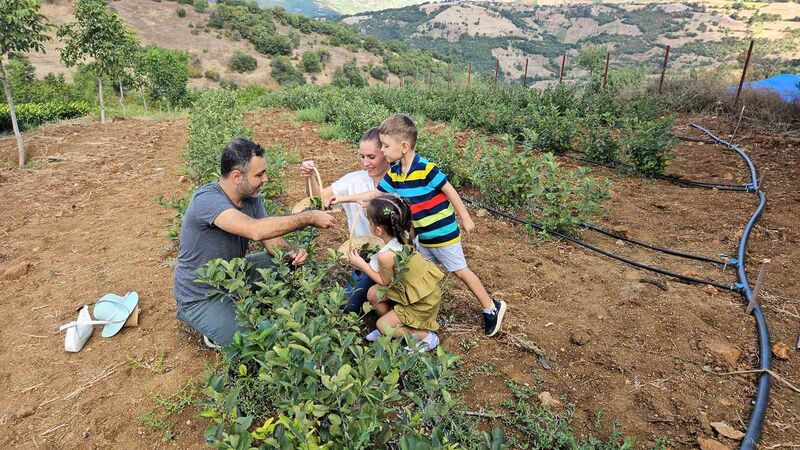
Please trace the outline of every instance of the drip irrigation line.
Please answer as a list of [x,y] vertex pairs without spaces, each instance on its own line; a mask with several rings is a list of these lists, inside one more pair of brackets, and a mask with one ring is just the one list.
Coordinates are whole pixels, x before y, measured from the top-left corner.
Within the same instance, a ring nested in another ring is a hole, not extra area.
[[[660,247],[650,244],[618,234],[606,229],[592,225],[588,223],[583,223],[582,228],[597,232],[605,235],[609,237],[618,239],[656,251],[674,256],[720,265],[725,268],[729,265],[735,265],[737,260],[732,258],[725,260],[709,258],[705,256],[686,253],[675,250]],[[534,209],[541,210],[542,208],[534,205]],[[473,199],[469,201],[476,203]]]
[[757,190],[761,187],[758,184],[757,176],[755,167],[752,161],[746,153],[733,143],[721,139],[714,135],[710,131],[695,123],[692,123],[691,126],[705,133],[718,144],[725,146],[737,152],[747,164],[750,172],[751,180],[751,184],[747,186],[752,190]]
[[714,144],[718,143],[714,141],[709,139],[695,138],[696,137],[677,135],[672,135],[674,136],[678,139],[683,141],[694,142],[713,144]]
[[734,286],[724,285],[713,281],[696,278],[637,262],[631,259],[620,256],[576,238],[554,231],[545,230],[541,224],[521,219],[511,214],[481,204],[465,197],[464,200],[473,205],[491,212],[496,215],[503,217],[521,224],[527,225],[577,245],[596,252],[613,259],[641,269],[646,270],[688,282],[706,285],[710,285],[722,290],[738,292],[738,288]]
[[620,235],[612,232],[606,229],[588,224],[582,224],[583,228],[597,232],[613,238],[615,238],[659,252],[688,259],[690,259],[725,266],[734,265],[736,260],[720,260],[707,257],[700,255],[696,255],[660,247]]
[[[675,176],[659,174],[647,174],[647,176],[676,184],[690,187],[694,187],[706,189],[715,189],[729,191],[737,191],[746,192],[752,190],[749,185],[722,183],[716,183],[701,181],[690,180]],[[614,169],[618,169],[622,168],[634,172],[642,173],[641,171],[627,164],[617,162],[612,164],[595,161],[587,158],[570,155],[563,155],[569,158],[578,161]]]
[[[751,313],[755,319],[759,343],[759,369],[763,370],[759,376],[757,390],[752,411],[749,418],[747,430],[741,444],[740,450],[755,450],[760,439],[768,405],[772,379],[770,372],[771,366],[771,353],[769,332],[765,317],[760,306],[756,303]],[[748,240],[753,228],[760,217],[766,205],[766,196],[758,182],[755,167],[750,157],[736,145],[730,142],[719,138],[706,129],[692,122],[691,126],[703,132],[716,142],[737,152],[747,164],[750,172],[751,182],[755,189],[759,200],[759,204],[748,221],[738,247],[737,270],[738,282],[736,286],[742,294],[747,304],[752,300],[753,293],[748,280],[745,268],[745,260]]]

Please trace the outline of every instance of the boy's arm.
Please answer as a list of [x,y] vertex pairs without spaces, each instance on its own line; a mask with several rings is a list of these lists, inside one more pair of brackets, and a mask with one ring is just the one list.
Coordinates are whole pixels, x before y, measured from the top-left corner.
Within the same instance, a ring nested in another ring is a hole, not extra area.
[[332,205],[340,203],[365,202],[370,200],[384,193],[376,189],[358,194],[350,195],[332,195],[330,199],[330,204]]
[[444,186],[442,186],[441,190],[453,206],[462,223],[461,222],[463,228],[466,233],[470,233],[475,229],[475,225],[470,216],[468,211],[459,195],[453,186],[447,181]]

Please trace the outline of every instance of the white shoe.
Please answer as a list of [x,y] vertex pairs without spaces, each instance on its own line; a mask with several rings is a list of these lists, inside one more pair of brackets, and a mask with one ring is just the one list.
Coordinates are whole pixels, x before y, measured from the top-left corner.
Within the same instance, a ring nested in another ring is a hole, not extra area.
[[208,336],[203,335],[203,341],[206,347],[210,349],[218,349],[222,346],[220,346],[216,344],[207,337]]

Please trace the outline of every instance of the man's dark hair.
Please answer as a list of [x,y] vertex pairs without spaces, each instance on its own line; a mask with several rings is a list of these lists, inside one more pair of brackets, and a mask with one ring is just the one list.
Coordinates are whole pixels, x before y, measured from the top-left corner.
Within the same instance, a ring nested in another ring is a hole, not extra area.
[[232,170],[237,169],[244,173],[246,171],[252,156],[263,157],[265,152],[261,146],[247,139],[241,138],[234,138],[224,149],[221,158],[221,176],[226,178]]
[[381,145],[380,136],[378,127],[373,127],[365,132],[362,136],[359,142],[376,142],[379,148]]

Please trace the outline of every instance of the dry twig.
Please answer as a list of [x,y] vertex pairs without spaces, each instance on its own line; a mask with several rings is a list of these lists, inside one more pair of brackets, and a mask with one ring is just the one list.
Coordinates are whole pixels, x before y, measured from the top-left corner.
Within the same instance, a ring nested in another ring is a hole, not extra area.
[[114,374],[116,368],[124,363],[119,363],[113,366],[109,366],[105,369],[100,374],[89,381],[63,398],[67,400],[74,398],[81,394],[82,392]]
[[745,374],[756,374],[767,373],[773,377],[787,386],[788,388],[796,393],[800,393],[800,388],[796,387],[789,382],[773,371],[769,369],[753,369],[751,370],[747,370],[727,372],[719,373],[708,371],[706,372],[719,376],[723,376]]

